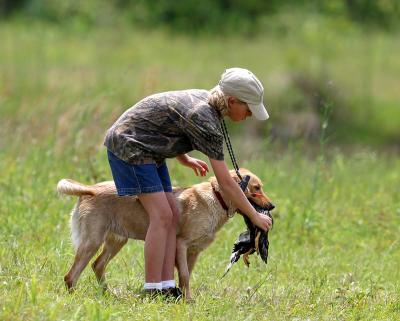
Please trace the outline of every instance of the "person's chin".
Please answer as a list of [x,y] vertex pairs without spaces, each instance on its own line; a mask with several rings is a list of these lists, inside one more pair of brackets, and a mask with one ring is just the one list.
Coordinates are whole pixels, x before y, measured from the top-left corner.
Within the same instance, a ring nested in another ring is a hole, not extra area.
[[244,120],[246,118],[240,118],[236,117],[228,116],[231,121],[236,122],[240,122]]

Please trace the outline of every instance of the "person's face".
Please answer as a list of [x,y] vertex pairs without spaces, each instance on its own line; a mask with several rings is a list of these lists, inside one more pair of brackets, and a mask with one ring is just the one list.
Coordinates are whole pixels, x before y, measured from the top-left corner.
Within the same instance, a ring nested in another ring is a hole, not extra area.
[[228,97],[228,115],[232,121],[238,122],[243,120],[252,115],[252,114],[247,104],[233,97]]

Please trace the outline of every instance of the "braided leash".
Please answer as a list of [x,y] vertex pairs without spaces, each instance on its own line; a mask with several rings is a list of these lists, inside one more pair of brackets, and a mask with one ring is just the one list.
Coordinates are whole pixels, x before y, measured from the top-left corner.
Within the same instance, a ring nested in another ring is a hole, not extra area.
[[[241,182],[240,184],[242,184],[243,180],[242,176],[241,176],[239,171],[239,167],[236,160],[233,150],[232,146],[228,132],[227,127],[223,118],[220,120],[220,124],[221,128],[224,138],[232,163],[236,173],[239,178]],[[247,187],[247,183],[246,185],[245,189]]]

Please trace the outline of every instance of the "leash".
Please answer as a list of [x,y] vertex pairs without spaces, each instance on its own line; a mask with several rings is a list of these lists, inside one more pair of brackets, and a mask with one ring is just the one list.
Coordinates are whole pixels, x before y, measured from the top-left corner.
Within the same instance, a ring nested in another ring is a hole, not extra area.
[[[228,151],[235,171],[240,181],[239,185],[243,193],[246,189],[248,185],[250,179],[250,175],[246,175],[243,179],[239,171],[239,167],[237,163],[236,158],[234,154],[232,146],[228,132],[227,127],[223,118],[220,119],[220,124],[221,130],[223,134],[226,145]],[[223,209],[226,210],[228,217],[230,218],[232,217],[234,213],[230,215],[229,216],[228,207],[224,201],[220,193],[213,188],[214,193]]]
[[242,182],[243,179],[239,172],[239,168],[235,157],[229,135],[227,129],[227,127],[223,118],[221,118],[220,121],[221,129],[223,133],[224,138],[233,166],[237,175]]
[[246,175],[243,179],[239,171],[239,167],[237,163],[236,158],[234,154],[232,146],[228,132],[226,124],[223,118],[221,118],[220,121],[220,125],[224,138],[226,145],[228,151],[234,168],[237,175],[240,180],[239,184],[242,191],[245,191],[247,187],[248,183],[250,179],[250,176]]

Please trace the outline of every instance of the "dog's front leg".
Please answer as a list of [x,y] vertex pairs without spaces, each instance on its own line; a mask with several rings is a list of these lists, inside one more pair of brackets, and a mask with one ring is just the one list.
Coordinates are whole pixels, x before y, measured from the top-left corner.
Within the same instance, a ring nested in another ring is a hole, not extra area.
[[184,293],[186,300],[190,300],[189,277],[189,273],[187,261],[187,247],[186,243],[183,239],[177,238],[177,246],[176,259],[178,271],[179,281],[179,285],[182,290]]

